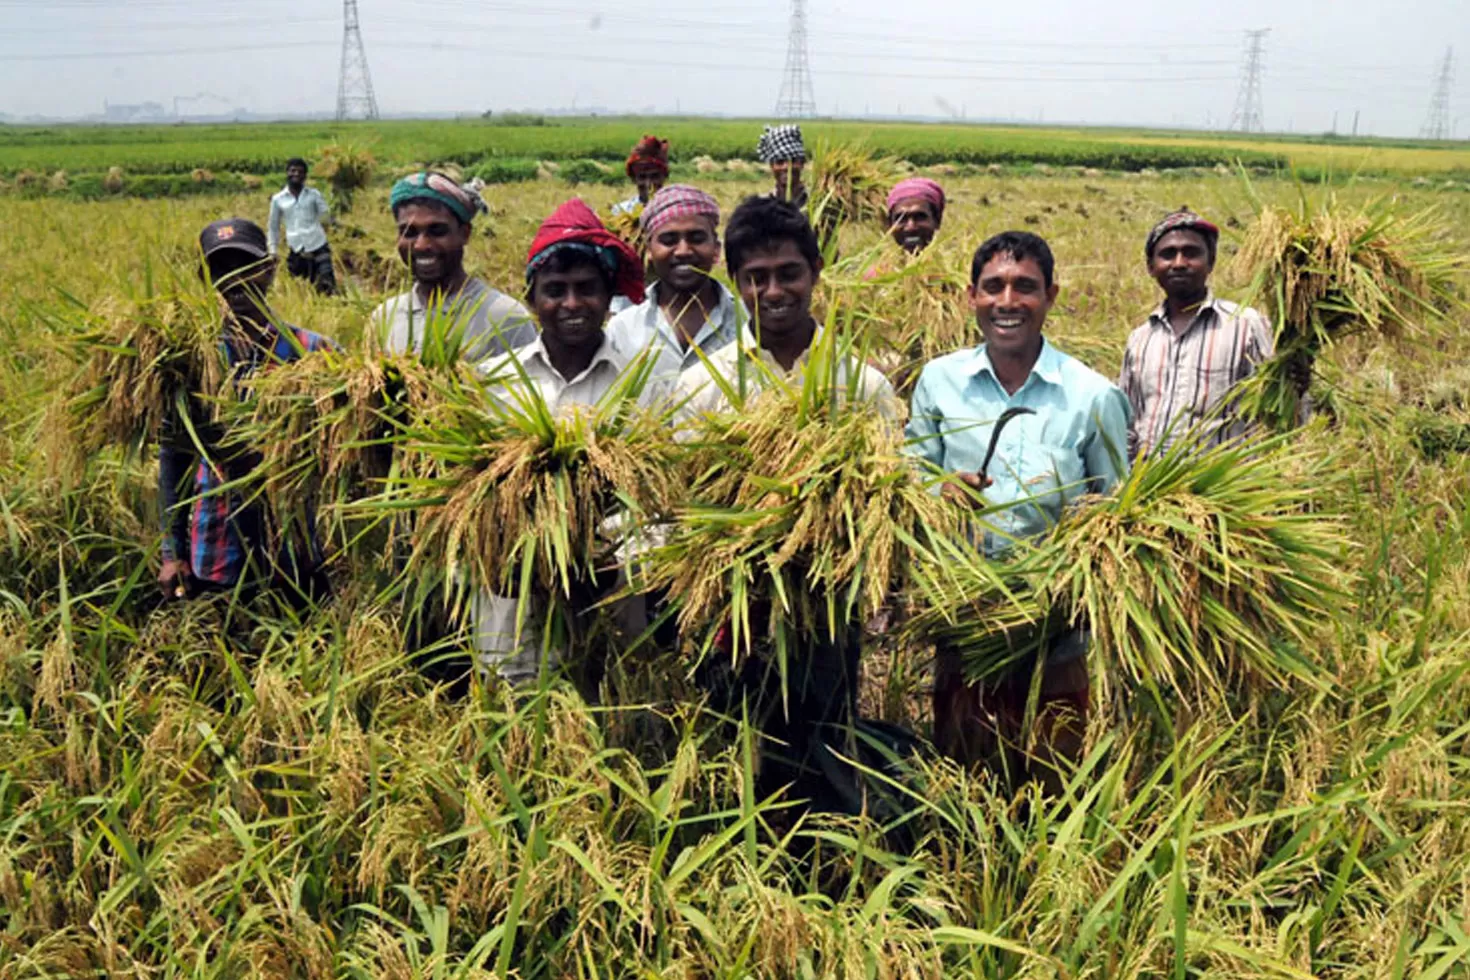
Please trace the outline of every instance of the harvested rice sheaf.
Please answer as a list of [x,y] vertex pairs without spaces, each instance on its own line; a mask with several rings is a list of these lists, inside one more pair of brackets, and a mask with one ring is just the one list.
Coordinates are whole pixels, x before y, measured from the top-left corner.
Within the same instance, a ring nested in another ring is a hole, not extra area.
[[1433,210],[1406,214],[1386,200],[1355,211],[1338,205],[1334,197],[1316,209],[1304,197],[1296,210],[1263,206],[1247,231],[1235,261],[1237,273],[1251,281],[1251,300],[1263,306],[1276,326],[1276,356],[1261,369],[1247,390],[1246,408],[1281,430],[1295,424],[1313,363],[1322,350],[1347,335],[1366,332],[1386,340],[1420,332],[1425,323],[1439,320],[1447,310],[1460,305],[1457,281],[1467,261],[1445,236]]
[[221,347],[218,308],[211,296],[180,293],[155,295],[136,299],[108,298],[89,312],[88,326],[77,338],[85,363],[72,392],[70,405],[81,443],[89,450],[110,442],[137,450],[145,443],[157,440],[166,419],[181,412],[193,420],[212,416],[227,371]]
[[1192,700],[1217,699],[1240,687],[1283,686],[1293,679],[1323,683],[1313,644],[1314,632],[1339,614],[1351,587],[1349,544],[1342,520],[1313,508],[1326,473],[1296,447],[1289,447],[1276,441],[1205,449],[1184,443],[1137,462],[1129,478],[1106,497],[1087,498],[1067,513],[1051,535],[1007,559],[1006,582],[1029,597],[1030,612],[1020,611],[992,583],[993,568],[970,589],[927,588],[927,607],[915,626],[964,649],[969,675],[978,679],[1002,674],[1065,627],[1082,626],[1091,631],[1090,663],[1095,694],[1106,704],[1122,689],[1168,690]]

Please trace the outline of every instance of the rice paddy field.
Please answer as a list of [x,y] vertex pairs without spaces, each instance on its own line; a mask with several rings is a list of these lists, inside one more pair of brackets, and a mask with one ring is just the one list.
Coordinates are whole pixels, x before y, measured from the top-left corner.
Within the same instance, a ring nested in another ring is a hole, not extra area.
[[[1238,506],[1283,518],[1269,532],[1287,555],[1262,577],[1247,551],[1234,551],[1242,603],[1208,621],[1254,623],[1255,643],[1199,656],[1201,684],[1148,685],[1119,666],[1076,769],[1048,787],[920,754],[891,788],[898,803],[860,816],[821,815],[756,792],[757,737],[749,726],[710,718],[677,650],[645,650],[611,672],[594,699],[561,682],[529,692],[441,683],[412,648],[403,602],[351,555],[333,567],[334,598],[304,613],[220,598],[162,605],[156,598],[156,466],[112,447],[75,461],[61,404],[77,371],[75,344],[93,312],[175,274],[193,275],[197,231],[219,216],[265,218],[275,176],[259,189],[91,200],[61,193],[0,193],[0,806],[0,977],[742,978],[1450,978],[1470,976],[1470,323],[1464,307],[1331,342],[1316,356],[1313,422],[1259,451],[1220,459],[1216,482],[1243,477]],[[1251,276],[1231,261],[1262,205],[1324,199],[1328,188],[1205,168],[1163,175],[1077,158],[1061,136],[1044,171],[921,158],[933,135],[912,128],[894,153],[941,175],[952,201],[920,275],[865,276],[901,264],[878,226],[844,226],[817,303],[888,343],[891,371],[973,337],[960,292],[975,245],[1007,227],[1044,234],[1057,255],[1061,294],[1047,336],[1104,374],[1116,377],[1127,334],[1159,300],[1142,262],[1143,236],[1160,215],[1186,203],[1226,229],[1215,287],[1239,298]],[[282,275],[273,295],[285,318],[363,350],[367,312],[404,281],[382,179],[360,192],[332,236],[345,295],[326,299]],[[0,136],[0,173],[206,168],[270,174],[299,134],[237,140],[239,158],[200,156],[185,143],[119,133],[115,140]],[[1470,194],[1424,174],[1465,173],[1464,155],[1419,147],[1356,147],[1375,179],[1338,183],[1334,208],[1432,209],[1441,253],[1470,254]],[[516,290],[526,247],[541,219],[573,193],[601,208],[628,193],[621,185],[570,181],[546,166],[538,179],[491,185],[467,263],[494,284]],[[896,628],[865,635],[862,714],[928,734],[929,645]],[[584,141],[570,154],[530,141],[506,152],[537,161],[621,157],[633,128],[554,131]],[[1297,572],[1330,582],[1331,602],[1301,605],[1290,631],[1272,632],[1279,583]],[[680,162],[728,208],[766,183],[741,167],[697,168],[692,146]],[[1089,610],[1125,632],[1133,583],[1097,578]],[[386,150],[382,177],[417,160],[458,160],[451,136],[417,154]],[[1104,568],[1090,530],[1067,543],[1068,569]],[[716,123],[699,151],[724,160],[750,141]],[[1231,654],[1245,648],[1302,669],[1255,675]],[[1326,163],[1325,149],[1263,143],[1259,152]],[[958,626],[984,632],[986,609],[962,604]],[[1302,520],[1321,548],[1290,556]],[[955,583],[986,573],[955,558]]]

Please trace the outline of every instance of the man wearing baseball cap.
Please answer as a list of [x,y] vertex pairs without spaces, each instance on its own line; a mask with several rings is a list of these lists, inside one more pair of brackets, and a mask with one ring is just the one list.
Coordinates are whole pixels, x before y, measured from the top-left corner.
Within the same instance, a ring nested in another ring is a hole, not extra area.
[[1203,447],[1243,436],[1247,423],[1232,410],[1228,400],[1232,390],[1274,354],[1273,331],[1267,318],[1259,312],[1216,297],[1208,284],[1216,259],[1219,230],[1215,225],[1184,207],[1158,221],[1145,240],[1145,256],[1149,271],[1164,292],[1164,301],[1128,338],[1119,384],[1132,408],[1128,437],[1130,459],[1167,448],[1195,429]]
[[[283,589],[291,600],[302,600],[321,594],[324,584],[316,541],[306,539],[273,553],[268,545],[264,507],[258,499],[247,503],[238,492],[221,488],[252,471],[258,459],[256,453],[224,445],[223,432],[202,413],[198,418],[168,420],[160,439],[159,487],[163,524],[162,565],[158,578],[166,594],[179,599],[200,591],[252,590],[266,584]],[[281,322],[265,301],[276,272],[264,230],[246,219],[232,218],[211,223],[200,233],[199,244],[207,276],[222,300],[223,318],[220,341],[235,386],[225,394],[242,394],[241,382],[256,372],[336,345],[319,334]]]
[[640,220],[656,281],[648,288],[645,302],[619,312],[608,324],[607,335],[614,347],[631,357],[650,348],[658,356],[654,374],[675,381],[682,372],[701,363],[701,351],[706,358],[732,343],[746,318],[742,305],[712,273],[720,256],[719,205],[712,196],[688,185],[672,185],[661,188],[647,203]]

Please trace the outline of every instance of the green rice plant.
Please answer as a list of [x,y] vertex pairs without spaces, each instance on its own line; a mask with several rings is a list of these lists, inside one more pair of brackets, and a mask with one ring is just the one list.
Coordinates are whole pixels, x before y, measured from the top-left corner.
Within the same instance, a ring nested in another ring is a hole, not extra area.
[[1259,370],[1246,390],[1245,409],[1279,429],[1297,425],[1313,364],[1322,351],[1348,335],[1365,332],[1383,340],[1424,332],[1427,325],[1442,320],[1448,311],[1461,305],[1459,276],[1467,267],[1466,256],[1447,241],[1439,216],[1432,209],[1412,212],[1388,197],[1359,209],[1339,204],[1335,194],[1314,206],[1303,192],[1295,210],[1260,204],[1255,222],[1248,228],[1234,262],[1239,274],[1250,281],[1251,300],[1262,303],[1276,325],[1276,356]]
[[[948,580],[925,579],[926,609],[914,619],[914,628],[958,645],[965,652],[967,673],[981,681],[1011,670],[1024,657],[1043,651],[1049,638],[1063,628],[1083,626],[1091,632],[1090,664],[1095,698],[1105,705],[1119,703],[1131,691],[1166,692],[1195,703],[1224,703],[1232,690],[1281,688],[1291,682],[1320,687],[1330,684],[1328,666],[1314,652],[1322,625],[1341,614],[1355,583],[1349,570],[1352,551],[1340,518],[1313,505],[1329,478],[1321,457],[1305,454],[1279,437],[1267,442],[1203,447],[1188,441],[1136,461],[1130,476],[1105,497],[1083,499],[1045,538],[1018,550],[998,571],[1013,586],[1011,595],[996,590],[997,570],[979,554],[948,569]],[[1020,607],[1011,601],[1012,593],[1026,597]]]

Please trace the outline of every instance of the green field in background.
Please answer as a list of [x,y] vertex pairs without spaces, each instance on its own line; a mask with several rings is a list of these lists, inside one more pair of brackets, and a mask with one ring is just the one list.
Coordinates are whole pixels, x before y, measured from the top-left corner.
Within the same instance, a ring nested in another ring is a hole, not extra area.
[[[484,120],[416,120],[345,124],[329,122],[201,125],[0,127],[0,175],[11,177],[20,172],[101,173],[114,166],[139,174],[186,174],[197,168],[258,174],[277,173],[291,155],[312,156],[320,146],[342,139],[369,142],[380,161],[391,167],[438,163],[474,164],[499,159],[620,161],[641,133],[652,131],[671,140],[674,160],[687,162],[699,156],[751,158],[762,121],[682,118],[566,118],[548,118],[545,125],[506,125]],[[1242,163],[1255,167],[1294,167],[1307,175],[1364,173],[1395,176],[1470,177],[1470,143],[1297,138],[1099,128],[1077,129],[982,125],[814,121],[804,124],[809,144],[822,140],[863,143],[876,153],[889,154],[919,164],[1043,163],[1129,171]]]

